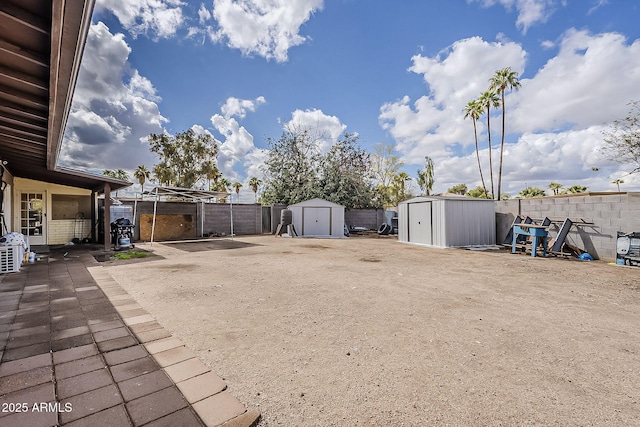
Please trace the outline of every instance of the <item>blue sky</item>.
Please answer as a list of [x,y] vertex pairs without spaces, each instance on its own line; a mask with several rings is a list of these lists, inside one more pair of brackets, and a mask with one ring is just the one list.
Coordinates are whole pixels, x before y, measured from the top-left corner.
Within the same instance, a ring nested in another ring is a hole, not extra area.
[[[361,146],[371,152],[378,143],[393,144],[405,164],[404,170],[414,177],[428,155],[435,161],[435,192],[463,182],[472,188],[479,184],[471,121],[462,119],[464,106],[487,88],[489,77],[499,68],[510,67],[520,74],[522,89],[507,95],[507,128],[503,188],[513,196],[528,184],[545,188],[552,180],[567,186],[584,185],[593,191],[616,190],[613,179],[623,178],[622,190],[640,190],[640,174],[626,175],[631,166],[611,163],[601,155],[602,132],[613,119],[625,117],[631,100],[640,100],[640,12],[634,0],[462,0],[436,1],[412,0],[216,0],[211,2],[168,0],[97,0],[61,155],[62,165],[94,171],[121,168],[131,172],[141,163],[151,169],[156,161],[145,142],[147,134],[166,132],[172,134],[191,128],[212,134],[220,143],[219,167],[228,179],[245,183],[240,200],[254,201],[246,181],[252,176],[260,176],[268,137],[277,139],[289,123],[323,133],[327,148],[344,132],[359,134]],[[482,162],[487,176],[488,163],[485,118],[478,123]],[[492,113],[492,135],[495,149],[500,141],[500,110]]]

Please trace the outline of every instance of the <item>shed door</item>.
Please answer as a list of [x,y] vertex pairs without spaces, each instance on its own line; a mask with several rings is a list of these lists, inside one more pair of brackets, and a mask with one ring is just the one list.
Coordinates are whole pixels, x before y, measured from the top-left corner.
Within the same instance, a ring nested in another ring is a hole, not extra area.
[[421,203],[411,203],[408,205],[409,217],[408,225],[409,223],[408,238],[409,242],[432,245],[432,202],[423,202]]
[[319,236],[327,236],[331,235],[331,207],[305,207],[303,210],[303,228],[302,235]]

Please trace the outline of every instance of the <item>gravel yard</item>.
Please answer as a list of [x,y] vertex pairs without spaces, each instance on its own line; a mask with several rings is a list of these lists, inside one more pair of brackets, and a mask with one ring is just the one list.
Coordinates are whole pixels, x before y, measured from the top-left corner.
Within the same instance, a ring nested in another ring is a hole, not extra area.
[[188,346],[227,383],[230,391],[243,403],[262,412],[261,426],[342,426],[507,425],[583,426],[640,425],[640,269],[595,262],[537,258],[500,251],[441,250],[402,244],[390,238],[293,239],[264,236],[243,237],[183,244],[139,245],[161,256],[145,262],[105,265],[110,274],[159,322]]

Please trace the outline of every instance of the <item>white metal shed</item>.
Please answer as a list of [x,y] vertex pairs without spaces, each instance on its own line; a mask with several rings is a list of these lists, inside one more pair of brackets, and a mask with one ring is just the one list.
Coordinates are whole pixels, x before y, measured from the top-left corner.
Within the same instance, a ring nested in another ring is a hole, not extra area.
[[291,205],[288,207],[292,212],[292,222],[298,235],[306,237],[344,237],[344,206],[339,205],[319,198],[309,200]]
[[398,240],[402,242],[421,244],[437,247],[458,247],[476,245],[495,245],[496,237],[495,202],[491,200],[463,197],[424,196],[411,199],[400,203],[398,207]]

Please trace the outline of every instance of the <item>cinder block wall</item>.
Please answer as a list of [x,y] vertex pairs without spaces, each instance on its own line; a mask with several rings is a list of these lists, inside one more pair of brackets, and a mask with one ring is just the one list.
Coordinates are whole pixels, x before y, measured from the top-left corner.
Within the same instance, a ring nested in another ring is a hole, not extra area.
[[[232,206],[233,216],[234,234],[239,235],[262,234],[262,209],[260,204],[238,204]],[[204,232],[207,233],[213,232],[224,233],[228,235],[231,233],[231,210],[229,204],[205,204],[205,219]]]
[[[233,206],[234,233],[238,235],[243,234],[261,234],[262,230],[261,217],[261,206],[253,204],[239,204]],[[229,235],[231,232],[230,219],[231,213],[229,204],[204,203],[204,233],[216,232]],[[202,203],[176,202],[158,202],[157,207],[157,214],[169,214],[192,215],[196,226],[194,237],[200,236],[202,223],[201,218]],[[139,219],[141,214],[153,214],[154,202],[145,201],[137,203],[135,222],[136,226],[134,239],[139,241]],[[124,204],[132,205],[135,203],[128,201]]]
[[[593,225],[574,226],[567,238],[569,242],[588,252],[597,259],[612,261],[616,259],[616,240],[618,231],[627,233],[640,231],[640,192],[606,194],[602,193],[586,193],[585,195],[559,196],[530,199],[517,199],[496,202],[496,225],[497,241],[502,243],[515,217],[519,214],[524,217],[529,216],[535,219],[541,219],[545,217],[561,220],[567,217],[593,223]],[[551,228],[551,235],[556,236],[558,225]]]
[[354,226],[365,227],[371,230],[377,230],[379,226],[385,222],[385,218],[384,209],[380,208],[378,209],[355,209],[345,210],[345,221],[349,227]]

